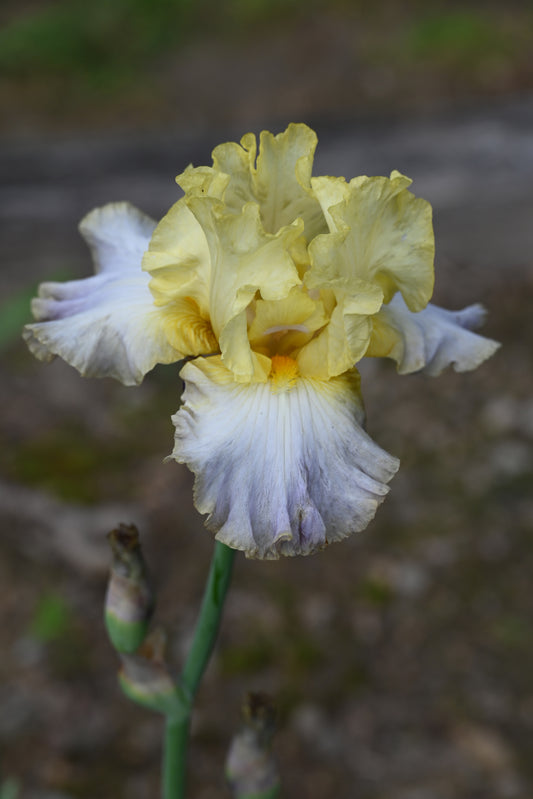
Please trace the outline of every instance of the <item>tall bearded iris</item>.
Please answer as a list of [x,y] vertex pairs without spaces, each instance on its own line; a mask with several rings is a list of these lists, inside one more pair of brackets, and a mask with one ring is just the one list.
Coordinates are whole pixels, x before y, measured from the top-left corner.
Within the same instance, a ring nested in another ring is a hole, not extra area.
[[180,371],[186,385],[181,408],[173,418],[176,430],[172,458],[188,465],[195,475],[195,504],[219,540],[256,558],[309,554],[366,527],[385,495],[399,462],[376,445],[363,429],[364,415],[356,363],[365,356],[393,357],[400,373],[423,371],[434,376],[451,363],[458,372],[475,368],[495,351],[497,344],[470,331],[483,320],[483,308],[475,305],[455,313],[432,306],[434,246],[430,205],[409,192],[410,180],[396,171],[389,177],[357,177],[347,183],[343,178],[310,176],[317,137],[306,125],[292,124],[282,134],[261,133],[258,151],[254,135],[215,148],[212,167],[190,167],[176,179],[185,193],[158,225],[129,204],[115,203],[91,212],[79,226],[93,253],[96,275],[83,280],[43,284],[32,306],[37,322],[26,327],[25,337],[33,353],[45,361],[58,354],[86,376],[113,376],[128,385],[139,383],[154,364],[187,361]]

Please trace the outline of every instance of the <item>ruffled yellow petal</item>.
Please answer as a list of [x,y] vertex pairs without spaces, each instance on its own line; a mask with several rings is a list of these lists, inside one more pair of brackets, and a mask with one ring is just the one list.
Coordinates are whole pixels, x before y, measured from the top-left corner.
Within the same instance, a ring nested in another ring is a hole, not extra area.
[[211,266],[210,295],[209,302],[211,326],[218,339],[224,363],[233,371],[236,381],[243,382],[266,379],[256,355],[252,352],[248,338],[246,309],[257,295],[264,300],[279,300],[284,298],[292,288],[301,282],[296,268],[288,252],[291,245],[302,233],[302,224],[299,220],[289,227],[283,228],[275,235],[265,233],[261,223],[258,205],[246,204],[239,215],[225,213],[222,206],[209,198],[190,198],[189,204],[205,234],[210,252]]
[[339,304],[333,311],[329,323],[319,335],[304,346],[298,354],[297,361],[301,374],[310,377],[325,379],[339,375],[345,372],[361,359],[367,350],[372,329],[370,317],[357,313],[350,313],[350,301],[347,299]]
[[262,222],[267,232],[276,233],[281,227],[289,225],[298,217],[304,220],[306,240],[310,240],[314,235],[327,230],[322,210],[310,186],[313,160],[317,142],[316,134],[304,124],[292,124],[283,132],[275,136],[264,130],[260,136],[259,155],[255,136],[249,133],[242,137],[240,143],[230,142],[219,145],[213,152],[213,167],[187,168],[176,180],[188,196],[207,196],[223,199],[227,211],[238,214],[246,202],[257,202],[260,208]]
[[336,272],[347,280],[360,279],[377,283],[383,291],[384,301],[388,303],[397,291],[401,292],[410,311],[418,311],[425,307],[432,294],[434,278],[433,271],[434,245],[431,206],[425,201],[414,196],[407,188],[411,181],[397,172],[392,172],[390,178],[378,177],[358,177],[347,183],[342,179],[325,177],[312,179],[312,186],[322,206],[331,232],[337,235],[324,244],[321,236],[312,243],[314,261],[312,269],[314,282],[332,278],[332,263],[336,265]]
[[312,191],[310,185],[314,153],[317,143],[316,133],[304,125],[291,124],[284,132],[276,136],[264,130],[260,137],[260,147],[255,178],[255,191],[260,203],[262,216],[266,229],[272,232],[300,217],[304,220],[306,237],[308,241],[316,234],[326,229],[320,207]]
[[[228,185],[231,179],[231,175],[223,173],[212,167],[203,166],[201,167],[194,167],[190,164],[181,174],[176,177],[176,181],[183,190],[186,195],[191,196],[195,195],[200,196],[206,196],[222,200]],[[242,206],[242,202],[241,205],[230,210],[238,211]]]
[[255,191],[253,176],[254,177],[257,148],[255,135],[248,133],[241,138],[240,143],[234,142],[225,143],[216,147],[212,154],[213,158],[213,175],[224,174],[228,176],[228,185],[224,195],[224,201],[228,210],[238,213],[247,202],[258,201]]
[[201,314],[198,305],[193,299],[188,297],[184,299],[177,299],[165,305],[161,310],[163,328],[167,338],[172,347],[187,356],[197,356],[218,352],[218,343],[211,326],[210,321]]
[[200,225],[182,198],[174,205],[156,227],[142,261],[143,269],[151,274],[150,288],[156,306],[163,306],[178,299],[190,297],[197,303],[200,313],[207,318],[209,314],[209,299],[211,272],[210,254],[205,235]]
[[372,327],[370,317],[379,311],[383,300],[383,294],[379,285],[358,279],[347,280],[345,276],[339,274],[338,264],[328,254],[335,245],[333,241],[337,234],[331,234],[327,236],[321,236],[315,241],[324,259],[324,274],[320,276],[312,270],[305,275],[305,282],[312,291],[320,289],[326,311],[330,317],[328,325],[312,340],[304,346],[298,356],[298,363],[303,374],[324,379],[338,375],[349,369],[363,357],[369,344]]

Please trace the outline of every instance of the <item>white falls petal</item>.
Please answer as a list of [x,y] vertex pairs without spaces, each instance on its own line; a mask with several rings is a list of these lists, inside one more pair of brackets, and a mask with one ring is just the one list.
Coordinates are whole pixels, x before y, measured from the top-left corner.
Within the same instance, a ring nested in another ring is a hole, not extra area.
[[440,374],[447,366],[452,365],[457,372],[469,371],[476,368],[499,348],[499,343],[471,331],[483,323],[486,311],[478,303],[458,311],[449,311],[430,304],[422,311],[415,313],[408,309],[401,295],[397,294],[388,305],[384,305],[374,320],[374,336],[368,354],[386,356],[396,360],[400,375],[420,371],[432,376]]
[[86,376],[112,376],[127,385],[140,383],[145,375],[156,363],[178,361],[181,355],[170,345],[164,331],[162,310],[155,306],[149,287],[150,275],[141,270],[141,261],[156,223],[129,203],[113,203],[90,212],[80,223],[80,231],[90,246],[94,258],[96,274],[88,278],[61,283],[43,283],[39,289],[39,296],[32,302],[32,312],[38,322],[26,326],[24,336],[32,352],[42,360],[50,360],[57,354]]
[[396,472],[399,462],[377,446],[361,427],[363,419],[358,376],[355,370],[327,381],[299,378],[289,389],[277,391],[272,383],[237,384],[232,380],[221,380],[214,359],[186,363],[181,374],[186,383],[183,407],[173,416],[176,432],[173,458],[188,465],[195,474],[195,502],[199,512],[209,514],[206,525],[217,533],[216,538],[231,547],[245,552],[248,557],[275,559],[282,555],[310,554],[367,526],[389,489],[386,484]]
[[155,221],[128,202],[109,203],[93,210],[83,218],[79,225],[80,232],[90,247],[95,266],[95,273],[131,273],[133,264],[137,268],[147,247],[156,225]]

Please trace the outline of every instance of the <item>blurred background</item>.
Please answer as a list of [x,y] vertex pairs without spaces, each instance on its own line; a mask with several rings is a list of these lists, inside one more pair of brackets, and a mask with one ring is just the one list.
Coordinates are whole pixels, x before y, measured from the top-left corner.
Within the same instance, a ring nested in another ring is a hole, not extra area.
[[108,0],[49,2],[4,0],[0,9],[0,220],[3,255],[0,270],[0,582],[0,759],[6,799],[18,782],[21,799],[144,799],[158,794],[161,720],[123,699],[116,683],[117,660],[104,634],[102,611],[109,558],[104,534],[120,521],[138,523],[159,597],[157,620],[168,628],[170,658],[179,666],[187,649],[213,545],[192,505],[192,480],[185,467],[162,462],[173,446],[171,415],[179,407],[180,383],[174,367],[157,367],[138,389],[82,378],[59,360],[47,366],[34,361],[20,341],[20,326],[29,319],[29,300],[41,280],[83,277],[92,271],[88,253],[76,230],[79,219],[96,205],[127,199],[158,219],[180,195],[173,178],[189,163],[208,164],[214,145],[266,127],[278,133],[291,121],[306,121],[320,134],[315,174],[386,174],[397,168],[414,179],[413,191],[433,203],[437,244],[435,302],[454,309],[481,300],[489,310],[485,333],[504,342],[500,352],[474,374],[398,377],[391,363],[362,363],[363,383],[371,437],[403,461],[388,498],[367,532],[311,558],[262,564],[238,557],[220,641],[199,696],[190,751],[191,799],[227,797],[222,781],[224,759],[246,690],[267,691],[277,700],[280,718],[276,745],[286,796],[326,799],[522,799],[533,796],[533,650],[531,642],[533,411],[531,356],[533,341],[533,6],[530,2],[350,2],[346,0]]

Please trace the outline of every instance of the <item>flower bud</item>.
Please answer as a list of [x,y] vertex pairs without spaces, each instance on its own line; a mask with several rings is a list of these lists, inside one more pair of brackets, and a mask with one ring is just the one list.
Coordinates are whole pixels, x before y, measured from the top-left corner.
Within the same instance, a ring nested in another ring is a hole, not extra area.
[[226,762],[226,777],[236,799],[276,799],[280,793],[280,781],[275,761],[271,751],[271,745],[275,727],[275,710],[271,698],[263,694],[248,694],[243,707],[244,724],[232,741]]
[[109,637],[115,649],[121,653],[134,653],[139,647],[145,638],[154,607],[154,596],[148,577],[146,567],[141,550],[138,531],[134,525],[120,524],[118,528],[111,531],[108,536],[113,554],[113,561],[105,604],[105,621]]
[[166,639],[164,631],[160,628],[156,628],[146,639],[135,654],[121,654],[122,667],[119,673],[119,681],[124,692],[130,699],[143,706],[174,717],[188,714],[188,703],[185,695],[179,684],[173,679],[165,659]]

